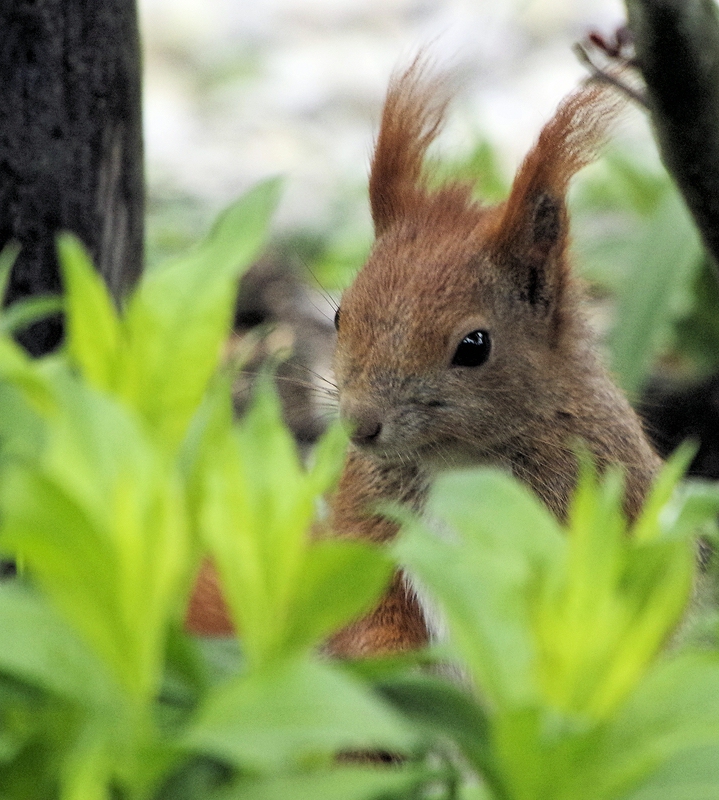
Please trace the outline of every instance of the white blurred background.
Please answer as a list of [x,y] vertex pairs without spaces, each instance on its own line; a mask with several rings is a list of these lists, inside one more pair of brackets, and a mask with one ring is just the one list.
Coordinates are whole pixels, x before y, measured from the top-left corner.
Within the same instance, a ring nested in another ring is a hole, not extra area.
[[161,232],[150,235],[182,238],[259,179],[279,172],[286,177],[286,188],[276,228],[330,230],[341,215],[367,217],[364,189],[371,143],[388,77],[395,66],[406,64],[419,47],[430,43],[438,62],[455,68],[464,85],[442,140],[442,152],[460,151],[481,136],[491,143],[509,175],[557,103],[585,73],[570,49],[592,29],[609,36],[625,18],[621,0],[139,0],[144,48],[145,86],[145,131],[151,222]]

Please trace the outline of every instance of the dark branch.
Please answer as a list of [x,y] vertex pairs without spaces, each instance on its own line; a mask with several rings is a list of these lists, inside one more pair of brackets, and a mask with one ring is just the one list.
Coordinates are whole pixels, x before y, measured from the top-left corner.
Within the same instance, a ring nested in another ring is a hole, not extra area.
[[719,21],[713,0],[626,0],[630,27],[633,34],[637,62],[645,80],[647,98],[662,158],[679,187],[693,216],[715,265],[719,264]]

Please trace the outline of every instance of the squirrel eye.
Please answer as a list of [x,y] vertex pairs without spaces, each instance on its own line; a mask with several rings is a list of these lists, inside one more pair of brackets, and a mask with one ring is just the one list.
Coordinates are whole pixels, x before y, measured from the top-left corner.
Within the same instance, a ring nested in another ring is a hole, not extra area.
[[489,356],[491,347],[489,333],[482,330],[476,330],[466,335],[462,340],[458,346],[451,362],[453,366],[474,367],[480,366],[485,363]]
[[336,310],[334,317],[334,326],[337,331],[339,330],[340,314],[340,308],[339,306]]

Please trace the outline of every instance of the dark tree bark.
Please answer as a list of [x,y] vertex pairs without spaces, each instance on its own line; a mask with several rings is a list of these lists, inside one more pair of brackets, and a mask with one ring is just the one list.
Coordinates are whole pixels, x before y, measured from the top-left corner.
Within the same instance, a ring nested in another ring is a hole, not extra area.
[[629,22],[634,40],[637,60],[647,87],[647,98],[662,158],[684,197],[715,265],[719,265],[719,18],[714,0],[626,0]]
[[[58,292],[60,286],[54,236],[64,229],[79,235],[118,302],[142,270],[144,200],[140,88],[140,56],[135,0],[1,0],[0,5],[0,247],[12,239],[20,242],[22,248],[12,275],[6,302],[30,295]],[[32,354],[39,355],[53,349],[62,337],[61,321],[56,319],[35,324],[21,335],[21,341]]]
[[[637,61],[646,85],[646,95],[662,160],[682,193],[716,269],[719,265],[719,17],[714,0],[626,0],[629,24],[633,36]],[[657,380],[648,388],[643,401],[643,416],[659,452],[665,456],[689,436],[700,441],[700,448],[690,468],[691,474],[714,479],[719,478],[719,374],[696,385],[679,387]]]

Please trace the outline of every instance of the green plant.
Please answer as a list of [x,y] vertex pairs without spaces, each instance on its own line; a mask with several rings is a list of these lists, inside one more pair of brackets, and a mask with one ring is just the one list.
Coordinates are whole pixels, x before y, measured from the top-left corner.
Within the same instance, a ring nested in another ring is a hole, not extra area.
[[[7,337],[0,339],[2,419],[19,410],[23,426],[4,424],[0,482],[0,548],[22,562],[25,580],[0,586],[3,689],[9,698],[1,717],[0,784],[12,797],[149,797],[169,781],[191,785],[205,760],[216,766],[210,775],[277,768],[311,757],[327,760],[336,749],[378,745],[404,748],[412,739],[407,727],[354,680],[310,657],[311,647],[328,631],[365,609],[382,589],[392,567],[386,555],[363,544],[307,540],[316,500],[336,474],[344,439],[337,427],[328,433],[308,473],[301,467],[271,391],[263,382],[256,405],[240,426],[232,422],[228,379],[215,376],[230,319],[237,277],[258,253],[279,186],[274,181],[260,186],[227,211],[202,247],[147,274],[119,314],[76,240],[64,236],[59,245],[66,290],[67,344],[62,354],[33,362]],[[184,611],[200,558],[209,551],[226,577],[227,598],[243,633],[243,657],[231,679],[215,682],[212,661],[181,631]],[[300,703],[302,726],[289,719],[283,728],[284,699]]]
[[[13,343],[0,319],[0,552],[22,562],[22,579],[0,584],[0,788],[9,800],[152,798],[159,800],[326,800],[621,798],[715,797],[719,783],[719,652],[662,649],[686,609],[693,579],[692,533],[719,511],[719,492],[705,485],[676,489],[689,457],[683,450],[667,465],[630,536],[623,519],[620,475],[597,477],[587,464],[565,529],[511,477],[490,471],[449,476],[439,483],[428,508],[430,523],[400,513],[406,529],[391,550],[308,534],[313,524],[321,529],[320,496],[332,485],[343,461],[344,434],[332,426],[306,468],[299,462],[267,376],[259,380],[253,405],[241,422],[232,420],[228,375],[220,361],[238,277],[261,247],[278,188],[272,181],[258,187],[225,213],[203,246],[148,273],[119,313],[77,241],[64,236],[59,247],[66,288],[67,343],[62,353],[33,362]],[[440,605],[449,625],[449,641],[426,652],[353,663],[330,663],[316,652],[326,635],[373,605],[397,562],[411,570]],[[220,641],[196,639],[183,632],[183,616],[200,561],[209,554],[217,567],[239,637]],[[383,766],[358,762],[357,751],[400,754],[402,763]],[[441,676],[447,664],[467,674],[459,683]]]
[[[719,491],[701,484],[671,497],[691,455],[691,448],[677,453],[657,481],[641,516],[628,532],[621,510],[622,484],[618,473],[599,480],[590,467],[584,467],[565,532],[529,492],[507,476],[489,471],[451,476],[440,482],[430,507],[432,515],[443,523],[439,536],[420,520],[407,520],[409,530],[395,550],[443,606],[450,634],[448,655],[466,667],[483,702],[449,722],[466,758],[483,774],[496,798],[546,798],[709,797],[719,784],[719,658],[716,652],[659,653],[681,618],[692,590],[693,552],[690,530],[719,511]],[[702,786],[711,772],[711,791]]]
[[661,356],[673,363],[680,378],[707,375],[719,365],[719,344],[713,312],[719,294],[715,277],[706,261],[697,233],[679,193],[661,167],[647,165],[618,151],[613,151],[582,178],[574,194],[574,216],[578,263],[581,273],[601,291],[613,297],[612,320],[608,333],[609,362],[621,385],[633,397],[639,397]]

